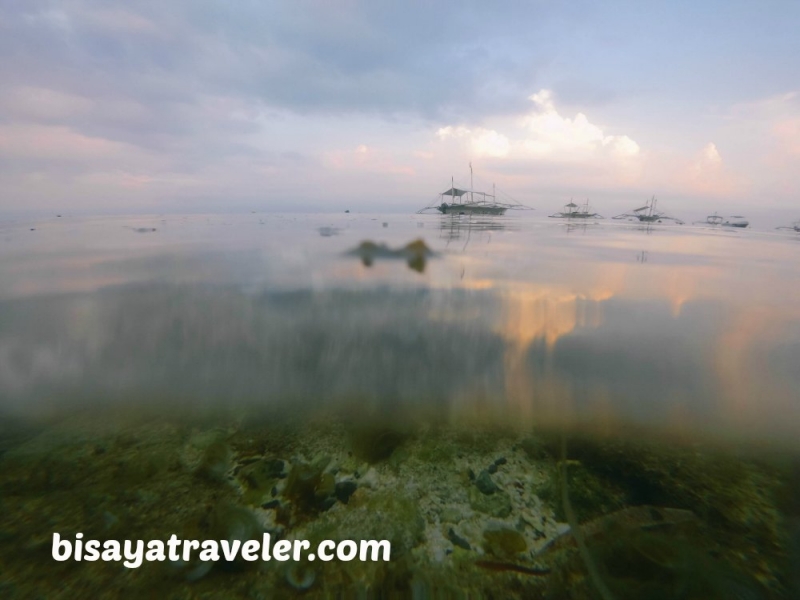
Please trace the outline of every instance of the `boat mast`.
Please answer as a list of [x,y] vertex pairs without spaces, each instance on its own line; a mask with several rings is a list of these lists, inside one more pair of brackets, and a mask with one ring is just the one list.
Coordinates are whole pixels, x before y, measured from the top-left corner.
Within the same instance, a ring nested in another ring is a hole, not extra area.
[[451,191],[450,189],[451,195],[451,203],[450,201],[451,207],[455,202],[455,193],[454,182],[454,178],[451,174]]
[[469,164],[470,170],[470,201],[474,203],[474,196],[473,171],[471,162],[471,160]]

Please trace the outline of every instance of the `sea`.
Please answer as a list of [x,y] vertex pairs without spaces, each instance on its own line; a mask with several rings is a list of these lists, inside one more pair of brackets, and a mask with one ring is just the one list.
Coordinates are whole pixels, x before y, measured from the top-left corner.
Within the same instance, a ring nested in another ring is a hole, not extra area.
[[[515,213],[504,216],[413,214],[249,214],[60,216],[0,222],[0,595],[4,598],[345,598],[799,598],[800,592],[800,234],[790,231],[601,220],[561,220]],[[166,540],[172,533],[187,539],[274,540],[390,540],[389,561],[268,561],[169,559],[128,567],[120,561],[55,560],[53,534],[65,539]]]

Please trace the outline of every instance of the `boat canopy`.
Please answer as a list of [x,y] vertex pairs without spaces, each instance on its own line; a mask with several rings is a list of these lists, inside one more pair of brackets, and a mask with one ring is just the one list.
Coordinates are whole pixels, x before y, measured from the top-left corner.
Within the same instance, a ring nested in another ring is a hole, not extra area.
[[468,193],[468,191],[467,190],[463,190],[452,187],[450,189],[442,193],[442,195],[444,195],[456,197],[460,197]]

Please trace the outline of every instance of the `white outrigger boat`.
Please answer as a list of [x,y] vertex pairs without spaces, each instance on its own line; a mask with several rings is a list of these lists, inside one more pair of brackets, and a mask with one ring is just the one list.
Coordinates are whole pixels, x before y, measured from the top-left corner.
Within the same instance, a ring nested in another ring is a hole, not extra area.
[[503,215],[508,209],[534,210],[532,208],[518,203],[499,202],[496,197],[494,186],[491,194],[473,189],[472,178],[472,166],[470,163],[470,189],[460,189],[455,187],[453,178],[451,178],[451,188],[439,194],[436,203],[419,210],[418,213],[423,213],[432,210],[436,210],[442,214],[455,215]]
[[794,222],[789,226],[781,226],[776,228],[776,229],[781,230],[792,230],[796,232],[800,233],[800,220],[798,220]]
[[698,221],[693,223],[702,225],[728,227],[741,228],[745,228],[749,226],[749,222],[744,216],[737,216],[725,217],[718,215],[715,211],[714,215],[707,216],[705,221]]
[[548,216],[551,218],[576,219],[588,219],[592,218],[603,219],[604,217],[594,212],[590,212],[590,208],[588,198],[583,205],[578,205],[571,201],[565,205],[562,211]]
[[613,217],[613,219],[635,219],[642,223],[661,223],[666,220],[674,222],[678,224],[684,224],[682,220],[669,216],[665,213],[659,212],[656,209],[657,201],[654,195],[645,205],[630,212],[621,214]]

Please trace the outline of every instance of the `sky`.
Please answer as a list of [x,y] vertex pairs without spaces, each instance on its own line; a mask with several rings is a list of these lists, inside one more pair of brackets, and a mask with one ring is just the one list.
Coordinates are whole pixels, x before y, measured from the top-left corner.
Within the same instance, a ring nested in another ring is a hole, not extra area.
[[495,186],[508,196],[548,214],[572,198],[590,199],[596,208],[633,208],[655,194],[664,210],[772,212],[800,217],[800,6],[795,0],[514,1],[492,2],[341,0],[282,1],[162,0],[1,0],[0,5],[0,210],[90,211],[116,213],[231,210],[411,212],[434,201],[452,180],[467,188],[471,162],[477,190]]

